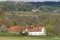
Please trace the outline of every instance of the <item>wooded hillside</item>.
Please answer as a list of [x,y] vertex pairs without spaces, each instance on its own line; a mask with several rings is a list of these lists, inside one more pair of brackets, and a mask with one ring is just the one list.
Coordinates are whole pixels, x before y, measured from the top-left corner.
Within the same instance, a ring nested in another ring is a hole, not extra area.
[[[48,31],[50,29],[49,26],[53,27],[53,31],[51,32],[50,30],[50,33],[59,34],[60,34],[60,2],[57,2],[56,5],[54,1],[53,3],[47,2],[42,2],[42,4],[40,4],[41,2],[36,3],[32,2],[33,3],[25,2],[11,2],[7,1],[9,2],[0,2],[0,26],[5,25],[6,25],[7,29],[8,28],[12,25],[17,25],[24,26],[29,25],[27,26],[34,25],[36,27],[42,25],[46,27],[48,27]],[[37,12],[32,12],[31,8],[32,9],[39,9],[39,11]],[[52,4],[53,5],[48,5],[48,4]],[[44,3],[45,3],[45,4],[44,5]],[[34,6],[34,4],[35,4],[35,5]],[[38,6],[38,4],[39,4],[39,5]]]

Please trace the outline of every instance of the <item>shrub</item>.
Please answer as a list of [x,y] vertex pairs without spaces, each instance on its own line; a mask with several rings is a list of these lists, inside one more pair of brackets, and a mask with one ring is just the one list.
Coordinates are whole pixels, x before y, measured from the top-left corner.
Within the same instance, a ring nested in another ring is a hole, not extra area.
[[52,35],[53,33],[53,28],[54,26],[50,24],[49,24],[45,27],[46,31],[47,36],[48,35]]

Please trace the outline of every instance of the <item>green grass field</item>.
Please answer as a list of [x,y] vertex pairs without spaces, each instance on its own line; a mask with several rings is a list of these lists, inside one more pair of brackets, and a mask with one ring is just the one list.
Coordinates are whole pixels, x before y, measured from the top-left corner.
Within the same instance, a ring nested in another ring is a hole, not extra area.
[[0,36],[0,40],[60,40],[60,37],[28,37],[27,36],[21,37],[12,37],[4,36]]
[[24,35],[26,36],[22,35],[19,35],[7,33],[0,33],[0,40],[60,40],[60,36],[29,36],[27,35],[28,36]]

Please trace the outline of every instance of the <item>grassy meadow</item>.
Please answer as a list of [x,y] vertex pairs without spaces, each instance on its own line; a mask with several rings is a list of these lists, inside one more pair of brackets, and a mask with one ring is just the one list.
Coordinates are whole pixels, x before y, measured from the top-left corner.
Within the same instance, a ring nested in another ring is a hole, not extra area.
[[22,35],[13,34],[7,33],[0,33],[0,40],[60,40],[60,36],[34,36]]
[[0,40],[60,40],[60,37],[45,37],[35,36],[31,37],[33,36],[21,36],[17,37],[5,36],[0,36]]

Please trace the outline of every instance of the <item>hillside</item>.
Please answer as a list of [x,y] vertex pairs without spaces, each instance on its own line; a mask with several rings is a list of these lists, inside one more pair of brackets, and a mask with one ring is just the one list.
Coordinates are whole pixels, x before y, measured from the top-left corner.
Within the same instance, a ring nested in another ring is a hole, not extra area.
[[[5,1],[7,2],[0,2],[0,9],[7,11],[32,11],[32,9],[39,9],[39,8],[43,11],[45,9],[42,9],[44,8],[48,10],[59,10],[60,8],[60,2],[15,2],[11,1],[13,2],[9,1]],[[42,7],[43,6],[43,8]]]

